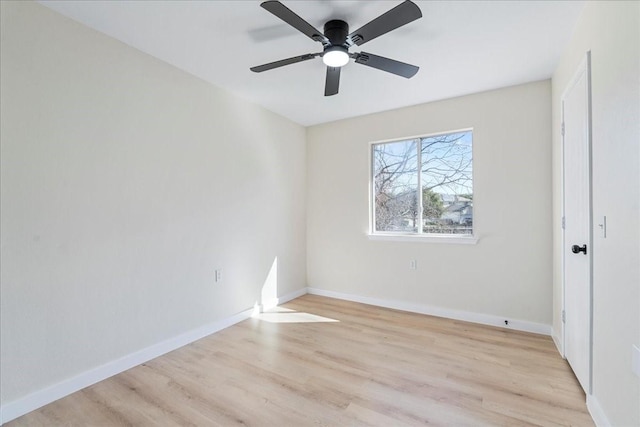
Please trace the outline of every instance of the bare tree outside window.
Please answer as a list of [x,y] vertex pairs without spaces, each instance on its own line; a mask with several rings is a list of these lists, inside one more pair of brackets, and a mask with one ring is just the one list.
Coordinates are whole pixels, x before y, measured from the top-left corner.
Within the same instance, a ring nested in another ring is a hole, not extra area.
[[473,231],[472,137],[472,131],[465,131],[392,142],[373,144],[373,154],[374,232],[395,232],[415,234],[448,234],[471,235]]

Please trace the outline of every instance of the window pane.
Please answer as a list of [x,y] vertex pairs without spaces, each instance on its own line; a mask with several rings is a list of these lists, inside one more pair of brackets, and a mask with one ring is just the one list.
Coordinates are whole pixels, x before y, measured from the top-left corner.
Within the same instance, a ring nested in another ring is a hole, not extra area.
[[472,149],[472,131],[426,137],[421,139],[422,161],[422,184],[423,210],[423,233],[452,234],[472,234],[473,220]]
[[418,189],[417,140],[411,140],[376,145],[373,147],[374,167],[375,231],[418,232],[418,226],[420,222],[417,199]]

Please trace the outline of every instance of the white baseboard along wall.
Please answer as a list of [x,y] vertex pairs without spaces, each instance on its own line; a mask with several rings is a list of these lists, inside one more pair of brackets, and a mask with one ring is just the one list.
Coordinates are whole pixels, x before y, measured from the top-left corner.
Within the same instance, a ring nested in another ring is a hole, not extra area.
[[[249,318],[254,314],[287,302],[306,294],[311,294],[411,312],[464,321],[547,335],[551,335],[551,326],[542,324],[514,319],[509,319],[509,325],[504,325],[504,318],[498,316],[460,311],[401,301],[397,301],[366,297],[313,288],[304,288],[297,291],[278,298],[274,298],[241,312],[141,350],[75,376],[6,404],[0,408],[0,424],[5,423],[73,393],[101,381],[226,328]],[[599,427],[609,425],[597,423]],[[595,414],[600,415],[596,406]],[[594,416],[593,408],[589,408]]]
[[611,427],[611,424],[605,414],[596,398],[591,395],[588,395],[586,400],[587,408],[594,422],[597,427]]
[[[231,316],[217,321],[143,349],[75,376],[11,402],[0,407],[0,425],[30,412],[73,393],[146,362],[231,326],[249,318],[257,311],[258,305]],[[278,298],[274,298],[263,302],[262,309],[269,309],[308,293],[304,287],[303,289]]]
[[509,318],[507,324],[505,324],[505,318],[499,316],[469,312],[413,303],[403,301],[389,300],[354,295],[314,288],[307,288],[307,292],[310,294],[340,299],[404,311],[458,320],[487,325],[546,335],[551,335],[551,326],[544,324]]

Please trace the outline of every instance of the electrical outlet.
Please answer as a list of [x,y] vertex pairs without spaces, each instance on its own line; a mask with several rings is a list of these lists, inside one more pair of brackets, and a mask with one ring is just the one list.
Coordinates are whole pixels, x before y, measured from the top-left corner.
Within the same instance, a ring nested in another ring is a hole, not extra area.
[[222,279],[222,270],[220,269],[216,269],[215,272],[215,282],[220,282]]
[[409,261],[409,269],[414,270],[418,269],[417,268],[417,260],[413,259]]

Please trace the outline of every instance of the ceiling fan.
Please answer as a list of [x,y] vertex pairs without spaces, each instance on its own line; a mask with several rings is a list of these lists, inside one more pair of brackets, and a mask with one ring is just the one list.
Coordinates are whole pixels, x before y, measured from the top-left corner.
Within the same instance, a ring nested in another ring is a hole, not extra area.
[[341,67],[347,64],[350,59],[354,59],[356,63],[364,65],[407,78],[413,77],[420,67],[366,52],[350,53],[349,48],[355,44],[360,46],[382,35],[422,17],[422,13],[417,5],[411,1],[407,0],[351,33],[347,23],[341,20],[331,20],[325,23],[323,34],[280,2],[276,0],[269,0],[260,4],[263,8],[315,41],[323,44],[323,51],[318,53],[310,53],[281,60],[250,68],[254,72],[261,72],[288,65],[320,57],[327,67],[325,87],[325,96],[330,96],[338,93]]

